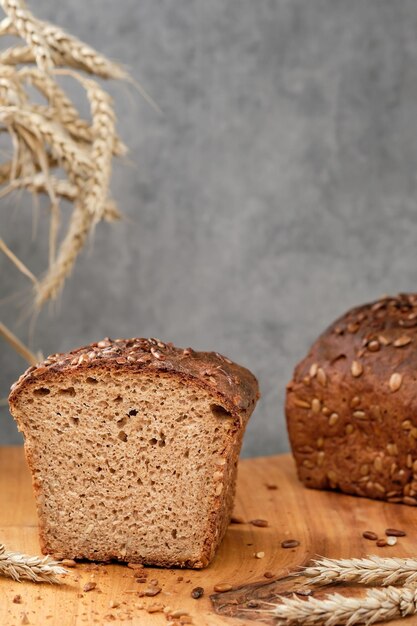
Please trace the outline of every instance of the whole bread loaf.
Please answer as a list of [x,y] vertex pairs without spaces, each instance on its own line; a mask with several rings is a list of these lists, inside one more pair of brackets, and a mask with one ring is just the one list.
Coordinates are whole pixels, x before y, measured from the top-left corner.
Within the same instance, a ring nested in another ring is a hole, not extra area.
[[317,340],[306,357],[299,363],[287,388],[286,411],[289,436],[300,479],[309,487],[323,489],[336,489],[346,493],[416,506],[417,502],[417,294],[400,294],[352,309],[331,325]]
[[11,411],[24,435],[26,456],[32,473],[38,513],[42,551],[60,558],[84,558],[102,561],[117,560],[157,565],[200,568],[208,565],[221,541],[230,520],[235,488],[237,463],[245,426],[258,398],[257,380],[249,371],[217,353],[181,349],[154,339],[105,340],[64,354],[54,354],[36,367],[29,368],[12,388],[9,399]]

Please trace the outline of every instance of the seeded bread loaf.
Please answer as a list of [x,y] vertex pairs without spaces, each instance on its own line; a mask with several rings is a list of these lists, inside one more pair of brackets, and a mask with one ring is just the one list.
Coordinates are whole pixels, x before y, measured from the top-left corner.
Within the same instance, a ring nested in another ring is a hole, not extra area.
[[258,398],[257,380],[249,371],[217,353],[183,350],[155,339],[105,340],[64,354],[54,354],[36,367],[29,368],[12,388],[9,399],[11,411],[25,437],[25,452],[32,474],[38,513],[42,552],[61,558],[84,558],[101,561],[118,560],[164,566],[203,568],[212,559],[229,523],[234,496],[237,464],[244,429]]
[[306,358],[296,367],[293,378],[287,388],[286,412],[289,435],[299,477],[307,487],[322,489],[335,489],[346,493],[416,506],[417,502],[417,294],[402,294],[397,297],[389,297],[351,310],[330,326],[315,342]]

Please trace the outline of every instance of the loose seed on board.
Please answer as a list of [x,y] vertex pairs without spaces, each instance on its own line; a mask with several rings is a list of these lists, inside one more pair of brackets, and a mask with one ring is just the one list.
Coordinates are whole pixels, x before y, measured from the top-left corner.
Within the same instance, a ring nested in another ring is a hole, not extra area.
[[394,372],[391,376],[389,380],[389,387],[391,391],[392,392],[396,392],[400,388],[402,383],[403,377],[400,373],[396,372]]
[[195,587],[191,592],[191,596],[192,598],[197,599],[201,598],[204,594],[204,588],[202,587]]
[[377,541],[378,537],[378,535],[372,531],[364,531],[362,534],[363,538],[373,541]]
[[397,541],[398,541],[397,537],[393,536],[389,536],[386,541],[387,545],[392,546],[396,545]]
[[288,539],[290,540],[285,540],[281,542],[281,547],[285,549],[294,548],[299,546],[300,544],[300,542],[294,539]]
[[406,532],[402,530],[393,528],[388,528],[385,530],[385,534],[388,536],[398,537],[402,537],[406,536]]
[[249,522],[249,523],[257,527],[268,527],[268,521],[263,519],[254,519]]
[[363,372],[363,368],[362,364],[358,361],[353,361],[351,365],[351,372],[353,377],[359,377]]
[[219,584],[214,586],[213,588],[216,593],[224,593],[225,591],[229,591],[232,589],[232,585],[230,585],[227,583],[221,583]]
[[379,547],[385,547],[387,544],[387,540],[383,538],[381,538],[376,541],[376,545]]

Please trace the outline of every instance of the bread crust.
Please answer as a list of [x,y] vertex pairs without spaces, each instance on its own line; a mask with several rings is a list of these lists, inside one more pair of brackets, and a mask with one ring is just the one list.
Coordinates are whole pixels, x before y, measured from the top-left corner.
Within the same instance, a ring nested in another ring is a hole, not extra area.
[[[257,379],[249,371],[217,353],[207,352],[196,352],[190,348],[182,349],[155,339],[106,340],[101,341],[63,354],[54,354],[35,367],[29,368],[12,388],[9,398],[11,412],[19,424],[19,414],[18,405],[20,393],[33,386],[47,385],[49,380],[56,380],[57,376],[64,381],[78,372],[88,370],[93,374],[114,371],[119,374],[130,373],[154,372],[164,376],[176,378],[209,391],[213,398],[227,408],[233,418],[233,427],[228,435],[227,442],[219,456],[225,459],[223,485],[223,492],[216,495],[206,526],[204,546],[198,558],[172,561],[157,557],[145,560],[148,565],[199,568],[207,566],[212,559],[226,531],[231,516],[236,478],[237,463],[245,426],[259,396]],[[109,552],[74,554],[70,548],[53,540],[48,533],[48,526],[41,503],[43,497],[41,484],[37,480],[30,444],[26,440],[25,445],[26,458],[31,471],[38,511],[41,552],[60,558],[87,558],[103,561],[115,560],[137,562],[143,562],[141,555],[134,552],[123,555]]]
[[299,477],[307,487],[338,490],[350,494],[417,506],[417,294],[401,294],[396,297],[389,297],[352,309],[335,321],[314,343],[305,359],[300,362],[295,369],[292,381],[287,386],[286,413],[289,436]]
[[135,371],[146,370],[176,373],[184,379],[193,379],[197,384],[222,398],[226,403],[229,410],[244,412],[253,407],[259,397],[259,388],[257,379],[249,370],[235,363],[217,352],[197,352],[190,348],[179,348],[170,343],[166,343],[154,338],[106,339],[81,347],[66,353],[54,353],[35,366],[29,367],[12,387],[9,397],[9,404],[13,407],[20,390],[29,383],[47,379],[49,374],[59,372],[73,374],[79,370],[85,370],[98,365],[105,368],[120,371],[126,370],[130,372]]

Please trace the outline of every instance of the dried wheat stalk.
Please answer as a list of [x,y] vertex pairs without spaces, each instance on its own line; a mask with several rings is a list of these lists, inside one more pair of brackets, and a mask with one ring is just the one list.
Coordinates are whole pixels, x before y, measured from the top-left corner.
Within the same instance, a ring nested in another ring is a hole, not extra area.
[[[103,78],[128,79],[125,69],[58,27],[36,18],[27,7],[24,0],[0,0],[0,5],[7,16],[0,22],[0,35],[15,35],[24,40],[24,45],[16,45],[0,52],[0,131],[10,133],[13,151],[11,159],[0,165],[0,198],[17,189],[29,190],[33,195],[47,194],[50,204],[49,268],[40,281],[12,254],[4,243],[0,248],[35,285],[35,305],[39,308],[59,294],[89,234],[100,220],[113,221],[121,218],[115,202],[108,197],[113,156],[125,154],[126,148],[116,134],[114,113],[111,98],[97,82],[80,75],[79,71]],[[69,74],[80,82],[85,89],[91,110],[91,123],[82,118],[71,100],[57,81],[57,75]],[[63,197],[74,205],[67,232],[57,248],[60,223],[60,201]],[[46,104],[31,103],[27,89],[28,85],[33,87],[46,99]],[[53,173],[58,168],[66,172],[65,180]]]
[[59,576],[68,574],[68,571],[58,564],[59,563],[48,556],[44,557],[29,556],[15,552],[6,551],[5,546],[0,543],[0,575],[12,578],[17,581],[24,579],[36,582],[45,582],[59,584],[62,582]]
[[392,557],[382,558],[375,556],[370,556],[362,559],[334,559],[322,558],[314,561],[312,565],[305,568],[302,574],[310,579],[308,584],[317,585],[324,585],[338,583],[354,583],[387,586],[397,584],[406,584],[417,583],[417,559],[407,558],[396,558]]
[[412,587],[388,587],[383,589],[371,589],[362,597],[347,597],[337,593],[329,595],[323,599],[318,599],[313,597],[303,600],[295,597],[289,598],[282,597],[279,604],[265,602],[258,612],[260,618],[272,615],[276,624],[280,626],[330,626],[343,625],[352,626],[356,624],[372,624],[409,616],[417,614],[417,589]]

